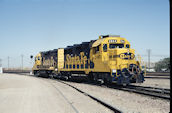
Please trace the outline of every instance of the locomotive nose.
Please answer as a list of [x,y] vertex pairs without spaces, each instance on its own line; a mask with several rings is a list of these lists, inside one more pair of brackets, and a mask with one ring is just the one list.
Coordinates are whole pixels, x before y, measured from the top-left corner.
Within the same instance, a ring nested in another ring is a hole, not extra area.
[[134,64],[130,64],[129,67],[130,68],[124,68],[120,70],[115,71],[117,72],[117,75],[119,75],[117,79],[117,84],[120,84],[118,85],[122,84],[126,84],[126,85],[130,83],[143,83],[144,79],[144,73],[138,66]]
[[130,64],[129,67],[128,71],[131,76],[131,80],[135,80],[136,83],[143,83],[144,79],[144,72],[139,68],[140,67],[134,64]]

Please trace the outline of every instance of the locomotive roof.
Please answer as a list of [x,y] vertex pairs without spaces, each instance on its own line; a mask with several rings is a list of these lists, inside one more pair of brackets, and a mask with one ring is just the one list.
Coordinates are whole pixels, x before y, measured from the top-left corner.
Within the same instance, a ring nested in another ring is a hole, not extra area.
[[54,50],[43,51],[39,53],[46,54],[47,54],[51,52],[55,52],[59,49],[52,49]]
[[102,38],[111,37],[120,37],[120,35],[101,35]]
[[103,38],[99,39],[92,44],[92,47],[96,47],[102,43],[105,39],[106,38]]
[[92,45],[92,47],[96,47],[102,43],[102,42],[108,38],[114,38],[125,39],[119,36],[121,35],[107,35],[105,36],[100,36],[100,38],[95,41]]
[[83,42],[80,44],[75,44],[72,46],[68,46],[65,48],[63,49],[71,49],[77,47],[81,47],[83,45],[89,45],[91,43],[89,42]]

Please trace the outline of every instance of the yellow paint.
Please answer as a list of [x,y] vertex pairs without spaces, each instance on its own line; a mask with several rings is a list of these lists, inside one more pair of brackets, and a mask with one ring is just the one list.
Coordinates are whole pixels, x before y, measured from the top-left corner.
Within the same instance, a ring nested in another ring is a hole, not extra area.
[[40,53],[36,55],[35,58],[35,63],[32,69],[33,70],[38,70],[38,68],[39,68],[41,64],[41,62],[42,58],[41,60],[41,54]]
[[56,68],[61,69],[64,67],[64,49],[58,49],[58,54],[57,52],[58,59],[57,57],[58,61],[57,59],[58,65],[58,67]]
[[[128,68],[130,64],[135,64],[140,66],[141,59],[140,61],[136,60],[135,55],[135,50],[130,48],[126,48],[127,43],[130,47],[130,43],[124,38],[120,37],[111,37],[101,38],[101,35],[93,44],[90,50],[90,58],[86,58],[88,57],[83,53],[85,52],[80,52],[80,56],[72,55],[74,56],[72,56],[68,54],[65,57],[64,54],[64,49],[58,49],[58,61],[57,66],[53,66],[58,68],[58,72],[63,71],[83,71],[87,74],[89,74],[91,72],[108,72],[112,74],[112,70],[121,70],[124,68]],[[109,48],[110,43],[111,44],[124,44],[124,48],[112,48],[114,49]],[[35,61],[34,67],[41,65],[40,62],[41,61]],[[104,45],[107,44],[107,51],[104,51],[103,49],[103,45]],[[94,64],[94,68],[90,68],[90,65],[92,61]],[[85,67],[85,63],[86,65],[88,61],[88,68]],[[132,55],[130,56],[124,53],[129,53]],[[36,58],[41,55],[39,53],[36,57]],[[74,68],[73,69],[73,64],[76,67]],[[65,62],[64,60],[64,56],[66,60]],[[79,65],[79,68],[77,68],[77,65]],[[81,64],[82,66],[84,68],[81,68]],[[35,69],[37,68],[33,68],[33,70]],[[116,74],[118,77],[117,73]],[[130,58],[131,56],[131,60]],[[68,69],[67,67],[68,65]]]

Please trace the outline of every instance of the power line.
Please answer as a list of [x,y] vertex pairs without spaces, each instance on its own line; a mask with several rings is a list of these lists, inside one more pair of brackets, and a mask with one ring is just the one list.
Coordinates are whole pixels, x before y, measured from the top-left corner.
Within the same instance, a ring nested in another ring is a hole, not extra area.
[[0,74],[3,73],[2,68],[2,62],[1,64],[2,59],[0,59]]
[[2,59],[0,59],[0,67],[2,67]]
[[[31,63],[31,65],[32,67],[33,55],[30,55]],[[30,74],[32,74],[32,69],[31,67]]]

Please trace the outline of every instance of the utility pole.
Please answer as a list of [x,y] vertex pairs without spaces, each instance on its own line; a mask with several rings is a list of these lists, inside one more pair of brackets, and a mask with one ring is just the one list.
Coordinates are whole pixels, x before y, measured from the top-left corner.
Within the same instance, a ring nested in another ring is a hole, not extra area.
[[21,56],[21,61],[22,65],[21,69],[23,72],[23,53]]
[[[30,55],[31,61],[31,66],[32,66],[33,55]],[[31,76],[32,74],[32,69],[31,67],[30,73]]]
[[150,70],[150,57],[151,49],[149,49],[147,50],[148,54],[148,60],[149,72]]
[[2,67],[2,62],[1,64],[2,60],[1,58],[0,61],[0,74],[4,73],[3,72]]
[[0,67],[2,67],[2,59],[0,59]]
[[10,57],[8,55],[8,71],[9,69],[9,59]]

